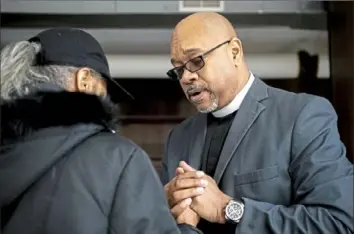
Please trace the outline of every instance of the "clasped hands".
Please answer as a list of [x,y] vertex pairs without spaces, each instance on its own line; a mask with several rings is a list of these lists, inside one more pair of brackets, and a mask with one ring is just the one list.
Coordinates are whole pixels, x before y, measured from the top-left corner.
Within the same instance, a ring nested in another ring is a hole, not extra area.
[[196,227],[201,218],[214,223],[226,223],[224,209],[228,203],[232,198],[223,193],[218,187],[215,180],[201,171],[197,171],[186,163],[182,161],[176,171],[176,176],[167,184],[164,187],[167,198],[172,214],[178,223],[185,223]]

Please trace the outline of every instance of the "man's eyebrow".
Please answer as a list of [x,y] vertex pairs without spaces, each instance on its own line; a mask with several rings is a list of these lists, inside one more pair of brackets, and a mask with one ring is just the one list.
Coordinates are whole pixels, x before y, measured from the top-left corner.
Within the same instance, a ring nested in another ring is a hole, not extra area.
[[194,54],[203,52],[203,50],[199,48],[192,48],[184,50],[184,54]]
[[[185,50],[184,49],[183,53],[186,54],[192,55],[199,54],[203,52],[203,50],[199,48],[190,48]],[[171,64],[174,64],[179,62],[176,59],[172,58],[171,59]]]

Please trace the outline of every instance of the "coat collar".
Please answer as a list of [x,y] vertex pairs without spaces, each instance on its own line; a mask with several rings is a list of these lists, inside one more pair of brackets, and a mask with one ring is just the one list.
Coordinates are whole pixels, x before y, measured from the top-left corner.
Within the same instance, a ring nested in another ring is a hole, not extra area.
[[247,82],[245,86],[237,93],[232,101],[227,105],[221,109],[214,112],[212,112],[212,115],[217,118],[221,118],[226,116],[238,110],[240,107],[244,99],[247,94],[253,83],[255,78],[251,71]]
[[103,99],[94,95],[90,95],[82,93],[61,91],[62,92],[39,92],[21,99],[17,99],[10,101],[1,102],[1,137],[2,141],[15,140],[32,132],[51,127],[66,126],[81,124],[94,124],[104,126],[110,129],[117,129],[118,125],[118,121],[116,116],[118,116],[118,107],[116,106],[107,99]]

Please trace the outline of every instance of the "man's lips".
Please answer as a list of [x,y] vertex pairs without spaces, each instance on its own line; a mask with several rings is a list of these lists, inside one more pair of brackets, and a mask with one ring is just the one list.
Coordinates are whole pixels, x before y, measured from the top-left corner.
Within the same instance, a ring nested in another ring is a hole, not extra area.
[[195,92],[194,93],[189,95],[189,99],[193,102],[197,103],[202,101],[205,95],[206,91],[204,90],[205,91]]

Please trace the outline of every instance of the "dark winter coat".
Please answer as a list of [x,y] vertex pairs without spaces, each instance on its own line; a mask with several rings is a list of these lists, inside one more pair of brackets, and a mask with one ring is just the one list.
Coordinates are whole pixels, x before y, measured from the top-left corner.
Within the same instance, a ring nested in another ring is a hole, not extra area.
[[188,225],[177,225],[172,216],[165,198],[163,187],[146,153],[132,142],[114,133],[109,129],[116,128],[113,109],[110,103],[93,96],[79,93],[59,92],[41,93],[13,102],[1,103],[0,187],[1,221],[2,232],[6,234],[93,234],[104,233],[135,234],[139,233],[153,234],[182,233],[195,234],[201,232]]

